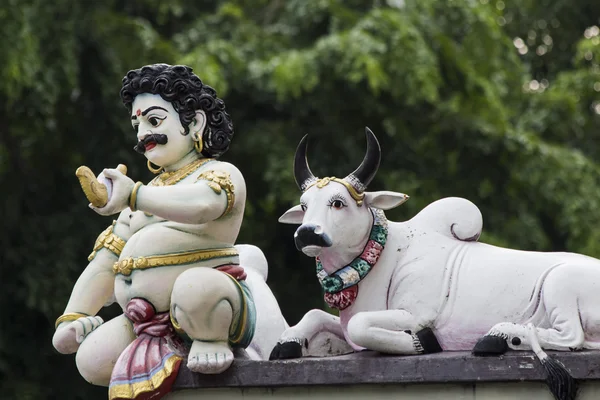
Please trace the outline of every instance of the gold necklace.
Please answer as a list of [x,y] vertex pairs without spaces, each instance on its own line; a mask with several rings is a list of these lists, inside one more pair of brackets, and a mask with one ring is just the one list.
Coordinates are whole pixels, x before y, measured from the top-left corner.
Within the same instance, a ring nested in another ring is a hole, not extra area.
[[177,183],[185,178],[194,172],[207,162],[215,160],[211,158],[207,158],[205,159],[199,159],[186,165],[178,170],[169,172],[164,172],[153,179],[147,186],[168,186],[173,185]]

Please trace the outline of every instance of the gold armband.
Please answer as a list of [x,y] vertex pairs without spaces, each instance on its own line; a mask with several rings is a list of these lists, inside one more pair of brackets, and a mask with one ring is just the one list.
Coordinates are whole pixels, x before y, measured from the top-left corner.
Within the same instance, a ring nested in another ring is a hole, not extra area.
[[80,318],[88,317],[88,315],[87,314],[79,313],[66,313],[57,318],[56,322],[55,323],[55,329],[63,322],[68,322],[77,320]]
[[230,176],[227,172],[217,171],[206,171],[202,173],[198,176],[197,180],[206,180],[208,185],[215,193],[220,194],[223,189],[227,197],[227,205],[225,210],[221,216],[223,216],[230,212],[233,207],[234,201],[235,201],[234,186],[230,178]]
[[87,260],[91,262],[95,257],[97,253],[100,249],[105,248],[112,252],[118,257],[121,253],[126,242],[122,239],[113,233],[113,231],[116,221],[114,221],[113,224],[100,234],[95,242],[93,250]]

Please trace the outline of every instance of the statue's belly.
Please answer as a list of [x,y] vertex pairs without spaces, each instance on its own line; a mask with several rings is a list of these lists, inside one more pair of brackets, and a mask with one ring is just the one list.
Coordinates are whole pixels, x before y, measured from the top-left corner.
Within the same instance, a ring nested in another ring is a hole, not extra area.
[[191,267],[188,265],[180,266],[158,267],[145,270],[135,270],[128,276],[117,274],[115,280],[115,296],[119,305],[124,309],[130,300],[137,297],[146,299],[153,305],[158,312],[168,311],[170,307],[170,302],[173,286],[175,281],[180,274]]
[[115,296],[119,305],[124,309],[128,302],[133,298],[139,297],[148,300],[155,308],[159,312],[169,311],[170,306],[170,302],[172,291],[175,281],[181,273],[191,268],[202,267],[213,268],[222,265],[234,263],[239,264],[239,257],[225,257],[216,259],[188,264],[182,265],[166,266],[135,270],[129,275],[117,274],[115,278]]
[[[173,285],[178,276],[187,269],[195,267],[215,267],[221,265],[234,263],[239,264],[239,256],[228,256],[180,265],[157,266],[144,269],[134,269],[129,275],[117,274],[115,280],[115,297],[123,309],[132,298],[141,297],[151,302],[158,312],[168,311]],[[156,223],[144,227],[131,236],[121,254],[119,261],[130,257],[135,259],[142,256],[166,256],[180,253],[211,249],[233,249],[233,243],[225,243],[218,241],[206,234],[185,232],[162,223]]]
[[220,248],[233,246],[233,243],[226,243],[216,239],[207,233],[193,233],[174,228],[166,224],[161,223],[157,223],[152,225],[147,226],[133,234],[127,242],[121,254],[120,258],[167,254],[211,248]]

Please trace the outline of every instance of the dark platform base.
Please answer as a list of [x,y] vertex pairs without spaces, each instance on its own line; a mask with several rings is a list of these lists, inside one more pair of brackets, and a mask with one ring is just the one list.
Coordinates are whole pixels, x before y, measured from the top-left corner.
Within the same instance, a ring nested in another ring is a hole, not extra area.
[[[176,381],[174,390],[199,388],[235,387],[240,388],[333,385],[389,384],[430,383],[471,383],[494,382],[519,382],[523,381],[546,382],[546,374],[544,368],[531,351],[508,351],[505,355],[494,357],[477,357],[468,352],[445,352],[433,354],[410,356],[397,356],[383,355],[368,351],[341,356],[322,358],[303,358],[291,360],[267,361],[236,360],[230,369],[219,375],[203,375],[191,372],[183,366]],[[600,380],[600,351],[564,352],[548,351],[548,355],[563,363],[576,380]]]

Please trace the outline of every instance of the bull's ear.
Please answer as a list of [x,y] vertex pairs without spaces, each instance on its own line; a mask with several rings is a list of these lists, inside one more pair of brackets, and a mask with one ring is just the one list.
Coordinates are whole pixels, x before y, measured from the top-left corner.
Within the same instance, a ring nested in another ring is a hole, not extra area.
[[389,191],[379,191],[375,192],[365,192],[365,203],[372,207],[384,210],[388,210],[396,207],[400,205],[409,199],[408,195],[401,193]]
[[301,224],[303,220],[304,216],[304,212],[301,207],[301,205],[296,205],[287,211],[277,220],[281,223],[292,224]]

